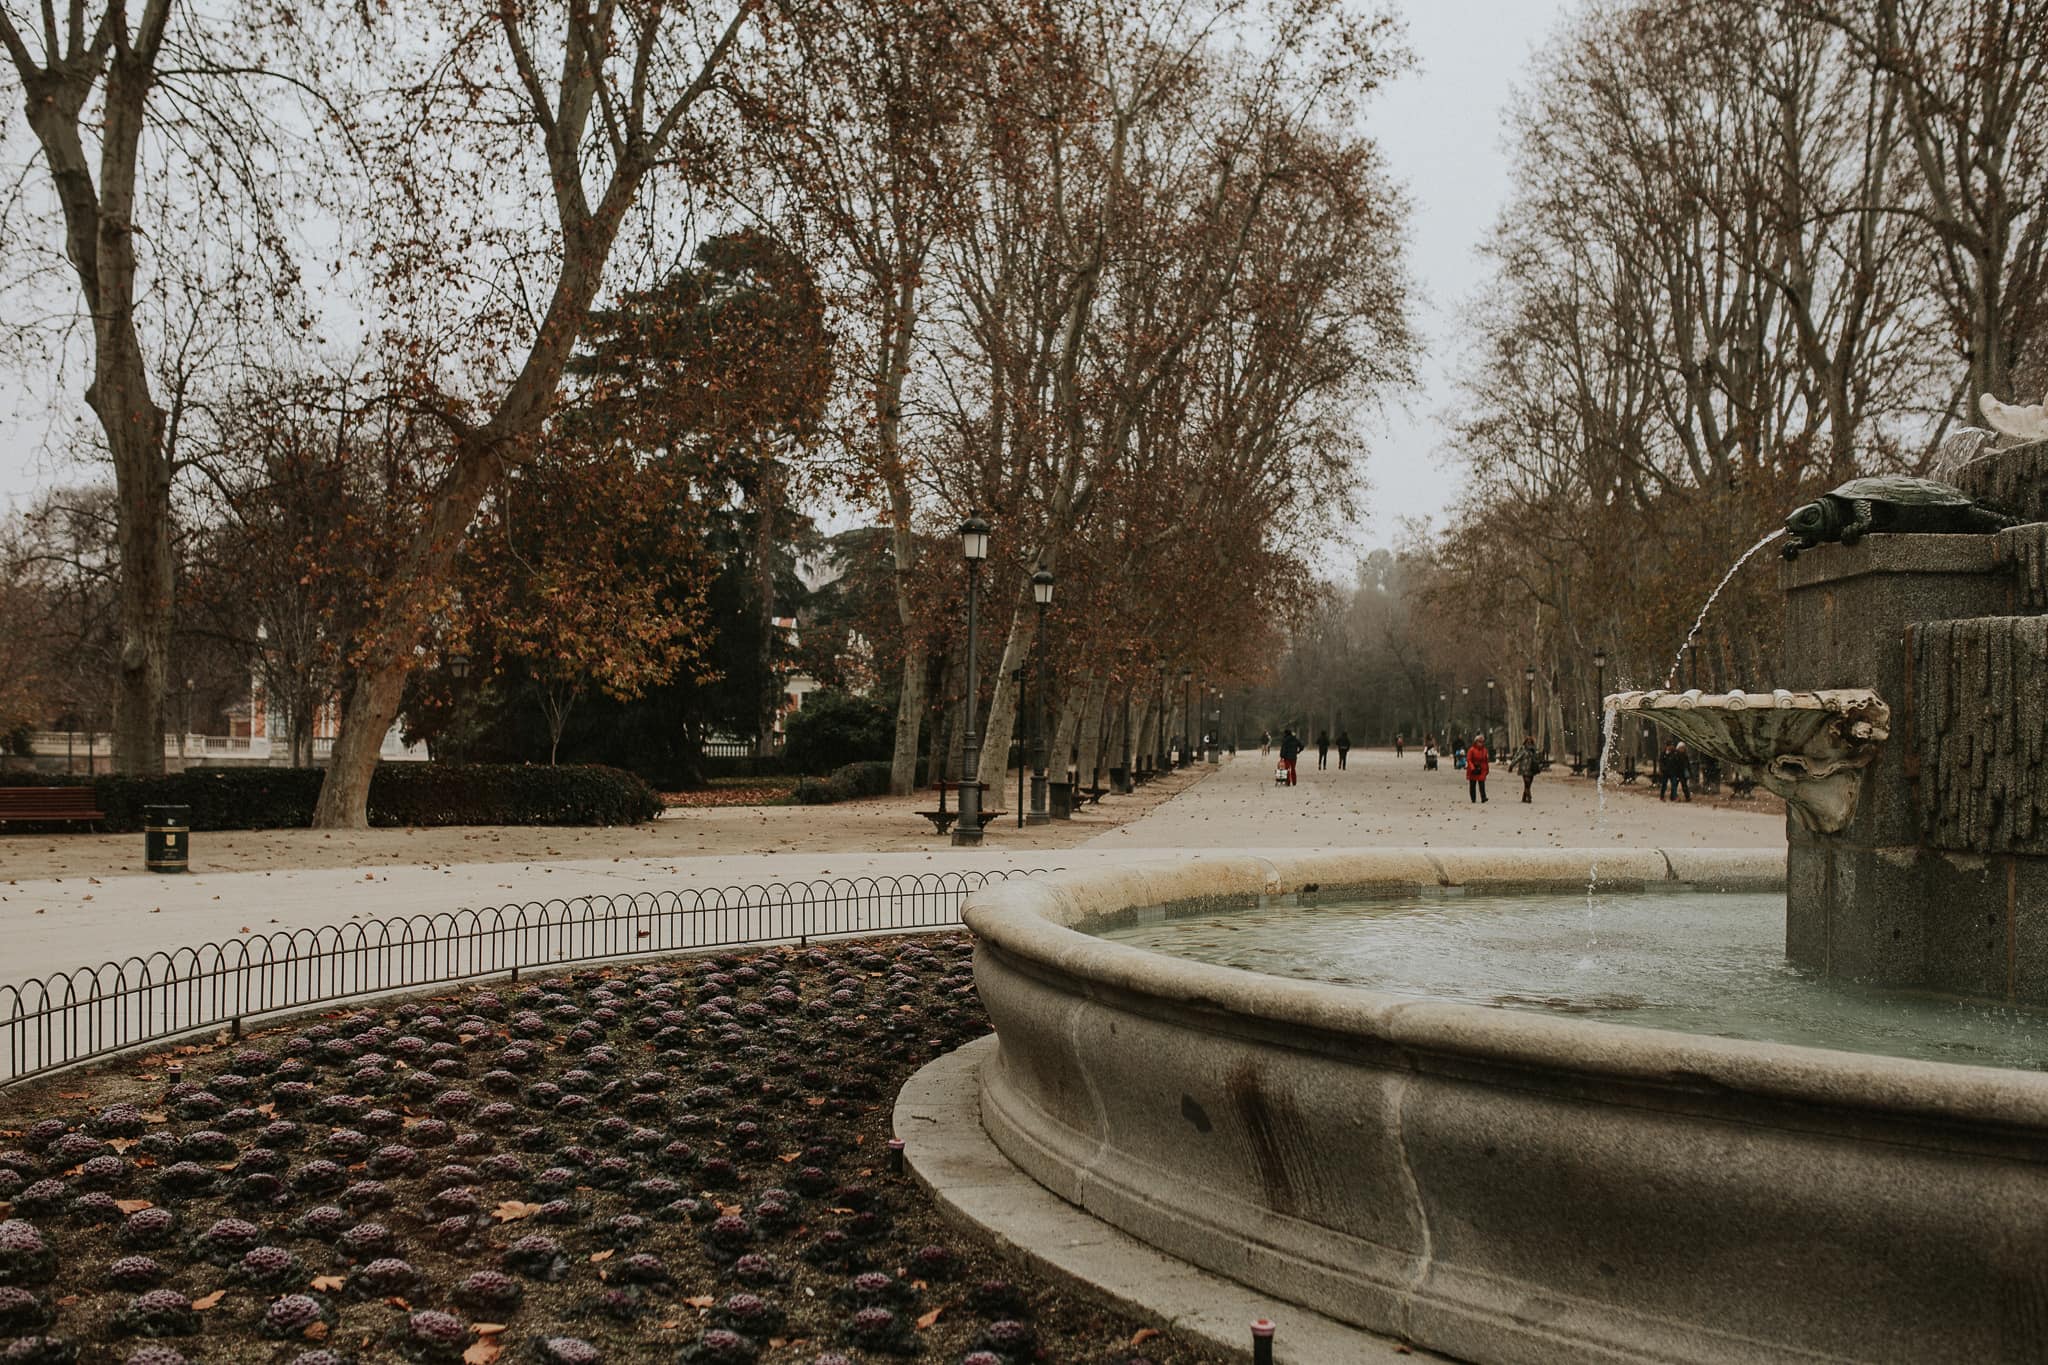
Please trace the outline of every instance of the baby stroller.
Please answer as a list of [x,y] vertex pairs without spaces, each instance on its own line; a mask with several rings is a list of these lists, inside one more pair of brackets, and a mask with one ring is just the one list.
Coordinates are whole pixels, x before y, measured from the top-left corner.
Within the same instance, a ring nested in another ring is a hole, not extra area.
[[1438,769],[1438,752],[1434,746],[1427,746],[1424,752],[1424,764],[1425,770],[1433,771]]
[[1283,761],[1276,764],[1275,775],[1274,779],[1277,785],[1285,786],[1287,782],[1288,772],[1286,763]]

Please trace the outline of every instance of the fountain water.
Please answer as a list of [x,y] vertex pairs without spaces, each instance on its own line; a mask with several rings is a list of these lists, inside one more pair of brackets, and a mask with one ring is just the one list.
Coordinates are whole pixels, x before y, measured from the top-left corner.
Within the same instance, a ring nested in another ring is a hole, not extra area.
[[1724,575],[1707,598],[1699,614],[1674,658],[1665,683],[1666,688],[1675,687],[1686,649],[1694,643],[1718,598],[1747,562],[1769,545],[1785,536],[1787,532],[1784,527],[1768,533],[1742,554]]

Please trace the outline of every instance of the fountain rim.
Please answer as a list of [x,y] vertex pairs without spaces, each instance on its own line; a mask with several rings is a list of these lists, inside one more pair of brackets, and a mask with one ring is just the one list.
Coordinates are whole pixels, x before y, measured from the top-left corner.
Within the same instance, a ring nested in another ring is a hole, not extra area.
[[2048,1074],[1833,1050],[1809,1045],[1737,1040],[1414,997],[1202,963],[1097,937],[1083,929],[1134,910],[1185,904],[1191,913],[1399,895],[1454,886],[1476,894],[1583,894],[1587,863],[1598,860],[1603,885],[1616,889],[1784,890],[1784,855],[1764,850],[1505,850],[1382,850],[1304,855],[1223,854],[1073,871],[992,886],[969,897],[962,916],[983,951],[1084,983],[1093,991],[1155,999],[1168,1008],[1203,1012],[1266,1030],[1283,1027],[1291,1045],[1311,1050],[1364,1043],[1489,1067],[1539,1068],[1619,1083],[1826,1107],[1917,1121],[2048,1132]]
[[1879,693],[1867,688],[1843,688],[1792,690],[1705,692],[1698,689],[1667,689],[1655,688],[1608,693],[1603,699],[1604,710],[1636,715],[1646,711],[1709,709],[1734,710],[1804,710],[1840,712],[1881,700]]

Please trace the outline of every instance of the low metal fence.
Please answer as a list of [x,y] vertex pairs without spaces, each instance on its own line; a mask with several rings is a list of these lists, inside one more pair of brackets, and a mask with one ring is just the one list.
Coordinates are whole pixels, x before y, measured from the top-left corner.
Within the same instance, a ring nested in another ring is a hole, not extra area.
[[988,883],[1043,873],[1046,869],[998,869],[851,878],[586,897],[296,929],[160,951],[15,984],[0,984],[0,1089],[79,1062],[204,1031],[238,1035],[254,1017],[373,995],[531,970],[656,954],[958,925],[963,899]]

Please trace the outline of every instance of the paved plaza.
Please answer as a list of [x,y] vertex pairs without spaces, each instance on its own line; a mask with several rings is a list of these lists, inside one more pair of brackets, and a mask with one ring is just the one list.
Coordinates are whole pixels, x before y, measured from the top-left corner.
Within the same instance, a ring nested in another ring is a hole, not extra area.
[[960,850],[934,837],[915,814],[920,798],[870,800],[831,807],[742,807],[673,811],[652,825],[603,830],[549,828],[380,830],[334,835],[308,830],[196,835],[193,873],[166,877],[140,871],[141,835],[8,836],[0,839],[0,981],[13,981],[112,958],[236,936],[343,922],[583,897],[991,868],[1065,868],[1207,852],[1359,847],[1474,849],[1605,847],[1782,847],[1784,816],[1776,802],[1663,804],[1639,787],[1609,789],[1603,818],[1590,780],[1547,775],[1537,781],[1533,804],[1520,804],[1518,779],[1495,779],[1487,805],[1471,805],[1462,773],[1384,751],[1353,751],[1348,770],[1317,770],[1309,754],[1293,790],[1272,783],[1272,762],[1252,750],[1211,769],[1171,776],[1066,823],[1019,831],[1005,822],[980,850]]

